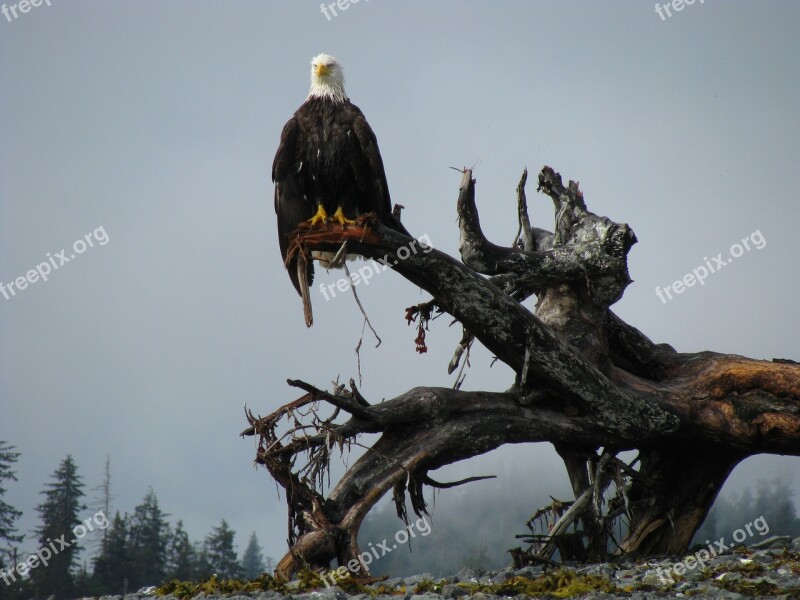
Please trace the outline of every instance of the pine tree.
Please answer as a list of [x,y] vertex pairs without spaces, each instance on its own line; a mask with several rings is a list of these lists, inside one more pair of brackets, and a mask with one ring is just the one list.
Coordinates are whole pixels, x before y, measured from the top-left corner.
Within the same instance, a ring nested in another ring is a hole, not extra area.
[[265,572],[271,574],[273,573],[275,566],[275,561],[271,556],[267,556],[264,561],[265,563]]
[[10,446],[4,441],[0,440],[0,575],[5,575],[4,579],[0,581],[0,600],[5,600],[21,592],[22,582],[21,577],[5,573],[6,569],[13,569],[17,563],[17,553],[14,545],[22,541],[25,536],[17,534],[16,521],[23,513],[2,500],[6,492],[4,485],[5,480],[17,481],[16,472],[11,468],[21,455],[14,451],[14,446]]
[[46,568],[42,566],[29,572],[37,596],[44,599],[53,594],[58,600],[75,597],[75,578],[73,569],[76,565],[78,554],[81,548],[79,541],[73,533],[73,529],[81,525],[80,512],[86,508],[81,501],[84,495],[82,482],[72,457],[68,455],[61,463],[53,475],[54,482],[46,484],[46,488],[42,493],[45,497],[44,503],[36,507],[43,523],[37,530],[40,549],[49,548],[52,555]]
[[85,561],[80,567],[75,575],[75,591],[76,597],[85,597],[93,595],[96,591],[96,585],[94,581]]
[[156,586],[163,582],[166,572],[167,546],[169,539],[169,525],[165,519],[165,514],[160,510],[157,498],[153,490],[149,489],[141,504],[136,507],[131,522],[129,532],[130,551],[134,566],[131,581],[132,589],[145,586]]
[[[99,492],[100,496],[94,504],[107,518],[111,513],[111,502],[112,498],[111,489],[110,462],[110,457],[107,455],[104,471],[104,475],[102,484],[92,489],[92,491]],[[100,544],[100,554],[104,554],[108,542],[109,528],[102,529]]]
[[756,490],[756,496],[753,505],[753,515],[747,515],[743,522],[748,522],[758,515],[763,515],[769,522],[769,517],[773,507],[774,497],[772,488],[767,480],[761,479],[757,481]]
[[747,522],[751,519],[753,514],[755,511],[755,502],[753,498],[752,489],[749,487],[743,490],[737,503],[736,504],[736,511],[735,526],[736,528],[741,521]]
[[759,480],[757,484],[757,495],[752,516],[747,521],[759,516],[763,516],[773,534],[782,535],[795,535],[800,527],[796,514],[796,508],[793,499],[793,491],[786,480],[776,477],[770,482]]
[[190,581],[194,579],[195,575],[196,552],[189,539],[188,535],[183,526],[182,520],[179,520],[176,524],[174,532],[170,537],[166,573],[166,579],[171,580],[176,579],[182,581]]
[[221,579],[238,578],[242,577],[242,567],[238,560],[234,547],[234,539],[235,533],[223,519],[220,526],[213,529],[212,533],[207,538],[206,543],[208,550],[208,558],[214,573]]
[[773,503],[769,513],[772,515],[768,520],[771,529],[776,533],[780,535],[789,535],[793,537],[797,536],[800,531],[800,520],[798,520],[796,506],[794,500],[794,491],[791,487],[788,479],[776,477],[773,481],[774,490],[773,499]]
[[128,547],[128,533],[127,514],[124,518],[117,511],[113,521],[107,532],[107,537],[105,548],[99,556],[95,558],[93,576],[100,588],[101,593],[110,594],[121,594],[125,586],[125,579],[130,580],[133,568],[133,564]]
[[720,494],[715,501],[705,521],[695,534],[693,538],[692,544],[707,545],[712,540],[719,539],[720,536],[730,536],[729,524],[732,522],[731,517],[737,510],[733,502]]
[[201,543],[196,543],[194,547],[194,553],[196,558],[194,563],[193,570],[195,578],[199,581],[206,580],[214,574],[214,570],[209,558],[208,546],[206,542]]
[[261,548],[258,542],[255,532],[253,532],[243,555],[242,564],[245,579],[255,579],[265,571],[265,567]]
[[[17,529],[15,523],[18,518],[22,515],[22,512],[12,507],[3,500],[6,492],[4,485],[5,480],[17,481],[16,473],[12,468],[19,458],[20,453],[14,451],[15,447],[7,444],[5,441],[0,440],[0,543],[7,544],[12,544],[21,542],[24,536],[16,533]],[[11,548],[3,546],[1,549],[9,552]]]
[[470,549],[464,561],[464,565],[468,567],[479,568],[484,568],[491,560],[488,553],[488,547],[486,543],[482,543],[478,544],[472,544]]

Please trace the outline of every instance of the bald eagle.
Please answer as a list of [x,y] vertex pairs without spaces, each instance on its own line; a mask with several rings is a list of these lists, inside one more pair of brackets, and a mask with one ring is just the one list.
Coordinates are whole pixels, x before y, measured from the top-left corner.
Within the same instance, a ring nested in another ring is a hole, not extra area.
[[[335,58],[321,54],[312,59],[310,92],[306,100],[284,126],[272,169],[272,179],[275,184],[275,204],[280,251],[285,264],[289,242],[288,235],[306,220],[312,227],[329,222],[352,224],[358,215],[375,212],[379,221],[387,226],[407,234],[406,230],[392,214],[390,196],[376,137],[360,109],[350,101],[345,92],[341,66]],[[309,260],[304,278],[298,270],[298,261],[295,257],[287,267],[293,285],[305,302],[307,291],[301,283],[301,277],[308,286],[313,280],[313,263]]]

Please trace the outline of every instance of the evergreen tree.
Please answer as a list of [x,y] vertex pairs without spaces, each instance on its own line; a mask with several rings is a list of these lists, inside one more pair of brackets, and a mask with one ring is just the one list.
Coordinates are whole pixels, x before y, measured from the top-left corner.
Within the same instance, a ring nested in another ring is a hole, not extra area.
[[166,579],[171,580],[175,579],[183,581],[190,581],[194,579],[195,575],[195,564],[197,559],[195,550],[189,539],[188,535],[183,526],[182,520],[178,520],[173,533],[170,537],[166,573]]
[[[14,446],[10,446],[4,441],[0,440],[0,574],[12,568],[17,564],[17,553],[14,545],[22,541],[25,536],[17,534],[16,521],[23,513],[2,500],[6,492],[4,485],[5,480],[17,481],[16,473],[12,468],[19,458],[20,454],[14,451]],[[0,581],[0,600],[5,600],[21,593],[23,584],[21,578],[18,574],[13,580],[10,574]]]
[[762,515],[769,521],[769,517],[774,507],[773,504],[774,499],[773,492],[769,483],[766,480],[762,479],[757,481],[756,490],[756,496],[753,505],[753,515],[747,515],[745,522],[749,522],[753,518]]
[[464,560],[464,565],[467,567],[472,567],[478,569],[485,569],[486,565],[490,563],[491,559],[489,555],[487,543],[481,543],[479,544],[472,544],[470,549]]
[[166,572],[167,547],[169,539],[169,525],[165,519],[165,514],[160,510],[154,490],[150,489],[144,498],[142,504],[136,507],[129,527],[129,544],[130,552],[133,563],[133,572],[131,576],[131,589],[146,586],[158,585],[163,582]]
[[74,597],[76,592],[73,568],[76,564],[81,547],[72,530],[81,523],[80,512],[86,508],[81,501],[84,495],[82,482],[72,457],[68,455],[61,463],[53,475],[54,482],[46,484],[46,488],[42,493],[45,497],[44,502],[35,508],[41,517],[42,525],[36,530],[40,548],[49,548],[52,555],[46,568],[40,567],[29,571],[37,597],[46,598],[52,595],[58,600]]
[[265,571],[265,567],[261,548],[258,542],[255,532],[253,532],[243,555],[242,562],[242,566],[245,578],[252,579],[256,578]]
[[208,537],[206,543],[208,554],[208,559],[211,565],[213,571],[219,579],[240,578],[242,575],[242,567],[238,560],[234,547],[234,539],[235,533],[223,519],[219,527],[214,528],[212,532]]
[[[25,536],[17,534],[15,522],[22,514],[22,512],[12,507],[3,500],[6,492],[4,485],[5,480],[17,481],[16,473],[12,468],[19,458],[20,453],[14,451],[15,447],[9,445],[4,441],[0,440],[0,543],[5,544],[1,549],[5,551],[11,549],[10,544],[20,543]],[[8,547],[4,546],[9,543]]]
[[88,570],[85,560],[75,575],[75,589],[76,597],[85,597],[93,595],[97,591],[97,587],[91,574]]
[[[111,514],[111,502],[112,498],[111,489],[110,462],[110,457],[107,455],[104,471],[104,475],[102,484],[92,489],[92,491],[99,492],[100,496],[93,505],[107,517]],[[110,533],[109,528],[102,529],[100,541],[100,554],[105,552],[108,541],[108,537]]]
[[133,566],[128,546],[128,533],[127,514],[124,518],[117,511],[108,532],[105,548],[94,561],[93,577],[101,589],[101,593],[110,594],[122,594],[126,579],[130,580]]
[[[710,541],[719,539],[720,536],[730,536],[731,531],[736,529],[730,529],[730,524],[734,522],[731,518],[737,511],[734,503],[720,494],[715,501],[704,522],[694,535],[692,544],[704,545],[707,546]],[[705,540],[709,540],[708,544]]]
[[271,556],[267,556],[264,560],[265,564],[265,572],[271,574],[273,573],[275,566],[275,561]]
[[797,509],[794,500],[794,491],[790,486],[789,482],[784,478],[776,478],[773,482],[774,487],[773,502],[770,514],[774,515],[767,521],[774,532],[780,535],[789,535],[794,537],[800,534],[800,520],[797,515]]
[[736,505],[735,521],[733,524],[735,528],[728,531],[732,531],[739,526],[738,523],[747,522],[754,516],[755,504],[751,489],[748,487],[743,490],[739,499]]
[[771,534],[795,536],[800,528],[800,522],[797,518],[796,508],[793,499],[793,491],[786,480],[776,477],[770,482],[761,479],[757,485],[757,493],[754,505],[754,512],[748,521],[762,515],[770,528]]
[[194,553],[196,558],[193,567],[194,577],[199,581],[207,579],[214,574],[214,568],[210,561],[209,556],[208,546],[206,542],[195,544]]

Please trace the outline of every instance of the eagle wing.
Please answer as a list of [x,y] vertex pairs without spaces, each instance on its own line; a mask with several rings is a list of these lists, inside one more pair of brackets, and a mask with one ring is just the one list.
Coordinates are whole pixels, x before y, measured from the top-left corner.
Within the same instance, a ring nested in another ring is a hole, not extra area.
[[[313,206],[303,192],[299,171],[303,168],[301,156],[297,150],[303,136],[296,118],[292,117],[283,128],[280,143],[273,162],[272,171],[272,179],[275,184],[275,206],[279,244],[281,255],[289,273],[290,278],[299,295],[303,295],[297,269],[297,258],[293,259],[290,263],[286,265],[286,258],[289,244],[288,235],[303,221],[309,219],[313,212]],[[313,261],[308,260],[306,279],[309,286],[313,281]]]
[[357,107],[353,106],[357,114],[353,123],[353,131],[360,151],[367,163],[368,171],[364,178],[368,180],[360,183],[371,192],[368,194],[369,206],[358,206],[361,213],[375,211],[380,222],[392,228],[408,235],[407,231],[397,219],[392,215],[392,206],[383,163],[379,150],[376,136],[363,114]]

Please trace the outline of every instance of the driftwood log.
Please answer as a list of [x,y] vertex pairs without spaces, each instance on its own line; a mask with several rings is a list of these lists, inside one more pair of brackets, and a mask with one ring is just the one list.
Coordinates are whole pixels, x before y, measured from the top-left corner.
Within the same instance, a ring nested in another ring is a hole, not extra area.
[[[436,310],[451,314],[464,328],[464,336],[449,369],[455,368],[476,339],[517,374],[507,391],[463,391],[459,389],[418,387],[390,400],[372,406],[353,383],[327,392],[301,381],[288,381],[306,394],[264,418],[248,413],[249,427],[243,434],[258,437],[257,460],[285,490],[289,513],[289,550],[279,563],[275,574],[289,579],[301,567],[329,568],[335,558],[341,566],[359,557],[358,532],[366,513],[391,489],[399,517],[406,520],[406,492],[417,515],[426,511],[423,486],[446,487],[467,482],[438,483],[427,472],[510,443],[553,442],[566,467],[578,505],[568,513],[582,524],[582,559],[599,561],[612,551],[643,555],[685,552],[731,470],[744,458],[761,452],[800,456],[800,365],[788,359],[765,361],[711,352],[679,353],[667,344],[656,344],[610,311],[629,283],[626,254],[637,239],[630,228],[589,212],[576,182],[563,185],[560,174],[545,166],[538,177],[539,190],[553,199],[555,214],[554,232],[532,227],[528,217],[524,174],[517,191],[519,234],[510,248],[489,243],[481,231],[472,172],[465,169],[458,196],[461,262],[435,249],[405,253],[413,239],[375,223],[294,232],[298,251],[337,250],[346,239],[349,251],[377,260],[386,258],[396,272],[431,294],[432,301],[408,309],[407,318],[419,320],[419,346],[424,347],[425,323]],[[380,438],[346,473],[326,498],[320,491],[335,446],[348,447],[362,433],[381,433]],[[610,544],[609,519],[625,517],[625,538]],[[613,482],[618,495],[603,512],[603,491]],[[617,458],[618,452],[636,450],[639,456],[628,465]],[[520,303],[533,294],[538,298],[534,313]],[[553,543],[543,545],[541,556],[553,553]],[[324,405],[332,406],[333,416],[322,416]]]

